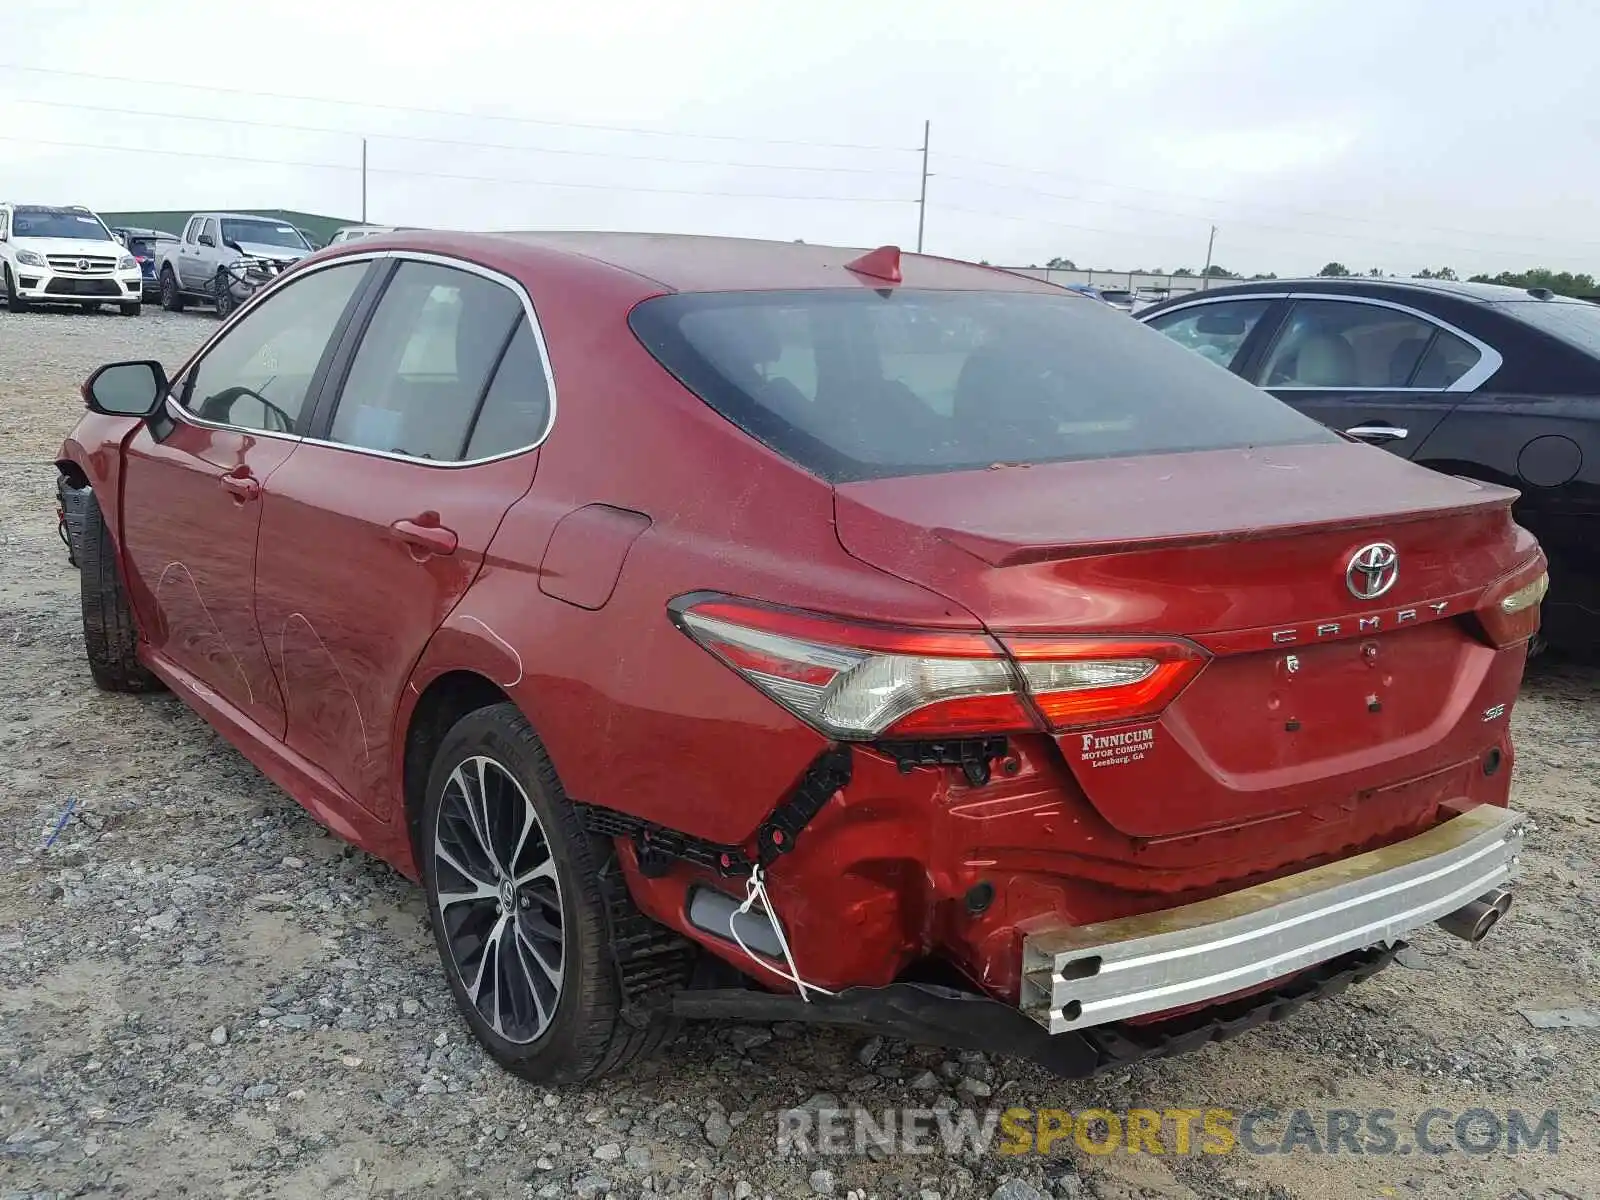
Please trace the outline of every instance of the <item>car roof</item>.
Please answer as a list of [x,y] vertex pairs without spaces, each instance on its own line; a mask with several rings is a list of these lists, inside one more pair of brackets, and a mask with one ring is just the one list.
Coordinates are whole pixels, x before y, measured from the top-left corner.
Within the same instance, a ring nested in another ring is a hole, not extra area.
[[[594,232],[520,231],[472,234],[418,231],[399,235],[407,247],[448,253],[475,252],[489,259],[512,256],[518,246],[536,247],[618,268],[674,291],[853,288],[872,284],[874,278],[845,270],[847,265],[867,252],[866,248],[702,235]],[[958,290],[1000,290],[1062,294],[1060,287],[999,269],[927,255],[901,254],[900,265],[904,286]],[[397,235],[386,235],[392,246]]]
[[1348,277],[1315,277],[1245,281],[1175,296],[1167,306],[1172,307],[1198,299],[1234,295],[1290,292],[1321,292],[1379,297],[1427,294],[1444,295],[1485,304],[1540,298],[1528,289],[1496,284],[1449,280],[1352,276]]

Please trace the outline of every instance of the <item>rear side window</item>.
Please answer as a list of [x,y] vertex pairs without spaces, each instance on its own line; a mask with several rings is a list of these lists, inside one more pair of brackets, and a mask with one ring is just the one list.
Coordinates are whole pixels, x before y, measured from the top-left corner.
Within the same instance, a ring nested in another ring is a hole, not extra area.
[[474,418],[523,312],[521,299],[507,287],[475,273],[410,260],[399,265],[375,311],[354,358],[333,419],[330,439],[347,445],[441,461],[466,459]]
[[530,446],[541,439],[550,418],[550,390],[538,341],[525,316],[520,320],[510,343],[498,366],[481,408],[472,427],[465,456],[469,460],[488,458]]
[[1041,462],[1336,440],[1325,428],[1113,309],[1079,297],[1027,293],[841,290],[687,294],[658,297],[636,306],[629,320],[639,339],[669,371],[722,415],[800,466],[833,482],[988,467],[996,463]]
[[1389,307],[1358,302],[1305,300],[1297,302],[1261,370],[1259,382],[1265,387],[1355,389],[1380,389],[1447,386],[1478,360],[1478,350],[1456,338],[1454,346],[1445,346],[1429,365],[1428,379],[1448,377],[1446,383],[1420,383],[1413,380],[1436,335],[1453,336],[1419,317]]

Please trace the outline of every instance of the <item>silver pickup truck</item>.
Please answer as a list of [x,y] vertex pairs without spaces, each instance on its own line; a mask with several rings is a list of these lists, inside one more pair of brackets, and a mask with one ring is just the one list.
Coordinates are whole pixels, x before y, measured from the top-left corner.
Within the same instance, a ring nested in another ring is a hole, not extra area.
[[204,212],[191,215],[178,241],[164,244],[156,272],[162,306],[169,311],[180,311],[191,301],[213,304],[219,317],[225,317],[260,287],[313,250],[295,225],[269,217],[221,212]]

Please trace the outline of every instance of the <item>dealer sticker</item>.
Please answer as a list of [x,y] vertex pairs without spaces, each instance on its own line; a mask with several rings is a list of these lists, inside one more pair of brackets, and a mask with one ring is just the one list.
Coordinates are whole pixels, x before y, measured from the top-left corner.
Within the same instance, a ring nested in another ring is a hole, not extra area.
[[1101,733],[1085,733],[1081,735],[1080,760],[1090,767],[1099,768],[1125,765],[1143,760],[1154,744],[1155,726],[1147,726],[1138,729]]

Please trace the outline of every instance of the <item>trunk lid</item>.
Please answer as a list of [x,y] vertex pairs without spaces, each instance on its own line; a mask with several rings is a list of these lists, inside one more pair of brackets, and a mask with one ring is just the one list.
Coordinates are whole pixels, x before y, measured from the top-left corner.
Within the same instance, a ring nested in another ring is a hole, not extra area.
[[[1534,552],[1534,543],[1510,518],[1512,491],[1430,472],[1375,448],[1341,442],[1096,460],[851,482],[836,487],[837,532],[846,550],[869,564],[932,589],[972,613],[994,633],[1163,635],[1198,643],[1215,657],[1159,718],[1058,734],[1056,740],[1090,802],[1122,833],[1162,839],[1350,804],[1359,796],[1455,768],[1499,736],[1482,711],[1513,698],[1519,672],[1476,633],[1469,613],[1485,588]],[[1363,600],[1346,582],[1350,562],[1365,546],[1382,542],[1399,556],[1396,579],[1380,597]]]

